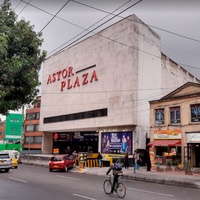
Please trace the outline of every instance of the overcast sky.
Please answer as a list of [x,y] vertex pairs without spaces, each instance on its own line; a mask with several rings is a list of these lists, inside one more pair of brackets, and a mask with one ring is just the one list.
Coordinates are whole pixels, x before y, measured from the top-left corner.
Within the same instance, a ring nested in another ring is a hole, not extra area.
[[[143,0],[129,9],[126,9],[138,1],[136,0],[78,0],[74,1],[64,0],[10,0],[13,9],[18,16],[18,19],[25,18],[26,21],[30,21],[30,24],[35,26],[35,32],[43,31],[44,42],[42,48],[48,52],[48,56],[62,48],[67,46],[96,27],[104,23],[105,24],[90,34],[94,34],[106,27],[122,19],[122,17],[126,17],[132,14],[136,14],[141,20],[152,28],[156,32],[161,36],[161,48],[162,52],[185,68],[195,76],[200,79],[200,13],[200,0]],[[117,15],[122,12],[119,16],[115,17],[113,14]],[[106,23],[110,18],[114,18],[107,23]],[[0,4],[2,4],[4,0],[0,0]],[[91,28],[88,28],[94,24],[97,24]],[[109,15],[108,13],[114,13]],[[103,17],[104,19],[100,21]]]
[[[70,44],[88,32],[88,27],[96,23],[96,25],[89,29],[90,30],[104,23],[105,25],[94,31],[90,34],[93,34],[114,23],[131,14],[135,14],[161,36],[161,51],[178,63],[185,67],[185,65],[190,65],[185,68],[200,79],[200,33],[200,0],[143,0],[129,9],[126,9],[138,1],[134,0],[78,0],[74,1],[64,0],[11,0],[12,6],[18,16],[19,19],[24,18],[30,21],[31,24],[35,26],[35,31],[38,32],[42,30],[44,41],[42,49],[47,50],[49,55]],[[108,16],[108,13],[112,13],[116,15],[124,10],[124,12],[117,17],[113,15]],[[104,20],[97,23],[100,19],[107,16]],[[114,18],[108,22],[110,23],[105,23],[109,18]],[[53,18],[54,14],[57,16]],[[29,5],[25,3],[26,1]]]

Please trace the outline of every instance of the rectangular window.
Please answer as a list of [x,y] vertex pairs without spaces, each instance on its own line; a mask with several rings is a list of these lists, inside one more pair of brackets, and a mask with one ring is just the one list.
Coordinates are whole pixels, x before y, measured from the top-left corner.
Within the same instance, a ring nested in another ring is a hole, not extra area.
[[173,124],[180,123],[180,107],[178,106],[176,107],[171,107],[170,110],[170,123]]
[[43,122],[45,123],[43,124],[47,123],[51,123],[67,121],[78,120],[82,119],[86,119],[100,117],[104,117],[108,115],[108,110],[107,108],[103,108],[103,109],[87,111],[86,112],[74,113],[65,115],[57,116],[52,117],[44,118]]
[[25,144],[42,144],[42,137],[40,136],[26,136],[25,139]]
[[26,116],[26,120],[35,120],[40,118],[40,113],[28,113]]
[[30,125],[26,125],[25,128],[25,132],[35,132],[39,131],[39,124],[28,124]]
[[28,132],[33,132],[34,130],[34,125],[32,124],[28,125],[25,126],[25,131]]
[[200,120],[200,104],[195,104],[197,105],[192,105],[190,106],[191,114],[191,122],[199,122]]
[[42,144],[42,137],[40,136],[36,136],[34,137],[33,138],[33,143],[36,144]]
[[160,125],[164,124],[164,108],[158,108],[160,109],[155,109],[155,125]]
[[27,144],[33,144],[33,137],[31,136],[26,136],[24,141],[26,145]]

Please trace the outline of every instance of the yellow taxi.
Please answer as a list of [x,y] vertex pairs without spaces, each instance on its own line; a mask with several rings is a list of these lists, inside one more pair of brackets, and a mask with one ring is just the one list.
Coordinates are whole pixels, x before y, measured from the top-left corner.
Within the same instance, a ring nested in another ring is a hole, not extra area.
[[19,164],[17,156],[13,154],[10,154],[11,162],[12,169],[13,168],[18,168],[18,164]]

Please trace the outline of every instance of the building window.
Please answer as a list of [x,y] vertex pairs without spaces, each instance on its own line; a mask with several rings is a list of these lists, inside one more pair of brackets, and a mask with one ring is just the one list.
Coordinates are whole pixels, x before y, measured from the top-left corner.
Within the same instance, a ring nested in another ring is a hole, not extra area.
[[180,123],[180,107],[179,106],[177,107],[171,107],[170,110],[170,123],[173,124]]
[[190,106],[191,114],[191,122],[199,122],[200,120],[200,104],[195,104],[197,105],[192,105]]
[[34,127],[35,131],[38,132],[39,130],[39,124],[36,124]]
[[39,124],[28,124],[30,125],[26,125],[25,128],[25,132],[35,132],[39,131]]
[[26,120],[38,120],[40,117],[40,113],[27,113],[26,116]]
[[0,129],[0,135],[4,134],[3,133]]
[[107,108],[102,109],[89,111],[78,113],[76,113],[64,115],[57,116],[44,118],[43,122],[45,123],[43,124],[49,123],[53,123],[57,122],[68,121],[84,119],[95,118],[100,117],[104,117],[108,115],[108,111]]
[[36,144],[42,144],[42,137],[40,136],[36,136],[34,137],[33,138],[33,143]]
[[25,139],[25,144],[42,144],[42,137],[40,136],[26,136]]
[[24,142],[26,144],[33,144],[33,137],[31,136],[26,136]]
[[155,125],[160,125],[164,124],[164,108],[158,108],[160,109],[155,109]]

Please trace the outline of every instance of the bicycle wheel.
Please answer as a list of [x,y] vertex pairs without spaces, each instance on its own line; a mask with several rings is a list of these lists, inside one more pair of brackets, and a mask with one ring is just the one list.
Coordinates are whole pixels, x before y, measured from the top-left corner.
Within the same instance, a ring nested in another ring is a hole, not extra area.
[[110,194],[111,193],[112,185],[111,181],[109,180],[105,180],[103,184],[103,187],[104,191],[106,194]]
[[126,194],[126,188],[124,184],[120,182],[119,182],[117,186],[117,194],[119,198],[124,198]]

